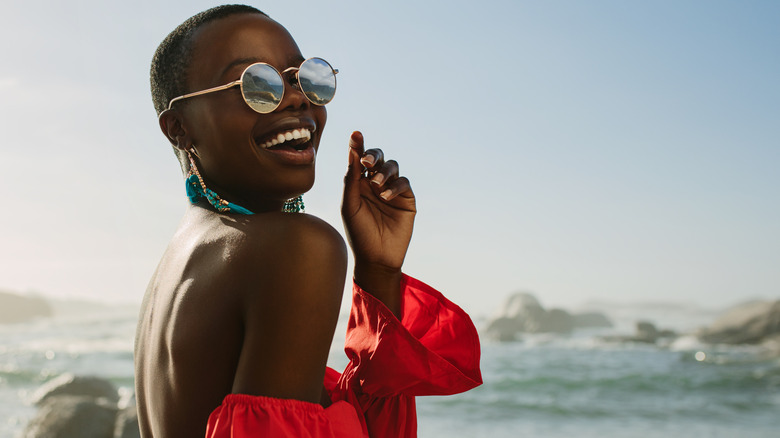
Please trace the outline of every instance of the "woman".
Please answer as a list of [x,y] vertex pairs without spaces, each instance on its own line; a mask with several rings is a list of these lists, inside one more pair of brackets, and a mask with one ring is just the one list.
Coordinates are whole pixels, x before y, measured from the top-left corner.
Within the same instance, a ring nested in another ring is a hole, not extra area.
[[286,29],[253,7],[235,5],[212,8],[185,21],[160,44],[152,63],[152,92],[162,131],[174,147],[185,173],[190,204],[150,283],[143,303],[136,341],[136,393],[142,437],[267,436],[416,436],[414,395],[458,393],[480,384],[478,337],[467,315],[430,287],[400,273],[411,235],[416,208],[408,179],[398,176],[398,166],[376,149],[364,150],[363,137],[356,131],[350,139],[342,212],[346,231],[355,259],[353,305],[345,349],[352,360],[342,375],[325,366],[338,316],[347,265],[345,244],[336,230],[315,216],[290,213],[301,208],[300,195],[313,187],[316,154],[326,119],[325,105],[334,96],[336,71],[320,58],[305,59]]

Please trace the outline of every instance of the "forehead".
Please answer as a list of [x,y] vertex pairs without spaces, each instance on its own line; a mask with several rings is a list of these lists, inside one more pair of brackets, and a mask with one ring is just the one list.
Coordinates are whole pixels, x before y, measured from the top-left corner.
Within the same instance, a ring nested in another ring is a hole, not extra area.
[[[191,62],[189,68],[189,79],[193,86],[202,81],[211,82],[218,80],[223,76],[232,73],[232,69],[226,71],[225,68],[239,60],[252,60],[266,62],[278,68],[283,69],[291,65],[297,65],[302,59],[299,48],[287,30],[274,20],[259,14],[235,14],[203,25],[193,35]],[[250,61],[245,64],[235,66],[239,73]]]

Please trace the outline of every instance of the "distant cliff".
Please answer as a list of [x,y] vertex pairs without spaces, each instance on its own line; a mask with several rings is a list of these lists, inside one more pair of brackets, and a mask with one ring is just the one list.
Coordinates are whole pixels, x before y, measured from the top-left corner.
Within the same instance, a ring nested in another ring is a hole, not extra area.
[[525,292],[518,292],[509,296],[499,311],[498,316],[490,321],[485,331],[487,337],[500,341],[516,341],[522,333],[552,333],[565,334],[581,328],[597,328],[612,327],[612,323],[604,314],[597,312],[592,312],[574,315],[562,309],[545,309],[533,294]]
[[48,317],[52,316],[52,309],[50,304],[43,298],[25,296],[7,292],[0,291],[0,324],[18,323],[41,317]]
[[757,344],[773,340],[780,341],[780,300],[771,301],[763,300],[756,300],[734,306],[725,312],[709,326],[699,331],[698,335],[701,340],[708,343],[723,344]]

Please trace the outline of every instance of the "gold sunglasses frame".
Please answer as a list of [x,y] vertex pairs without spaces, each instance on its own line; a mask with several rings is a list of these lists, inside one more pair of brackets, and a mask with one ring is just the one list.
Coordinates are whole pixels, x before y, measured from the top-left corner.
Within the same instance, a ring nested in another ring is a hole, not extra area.
[[[308,61],[314,59],[319,59],[326,63],[332,70],[335,77],[340,71],[337,69],[333,68],[329,62],[322,58],[316,57],[306,58],[298,67],[289,67],[280,73],[273,65],[263,62],[256,62],[246,67],[242,72],[238,80],[231,82],[227,84],[198,91],[173,98],[169,103],[167,110],[170,110],[175,102],[194,97],[206,94],[224,90],[237,86],[242,86],[242,79],[245,73],[252,67],[259,64],[263,64],[272,68],[279,76],[282,80],[284,86],[284,75],[293,71],[299,71],[301,66]],[[261,112],[251,107],[244,97],[242,88],[242,98],[245,102],[252,110],[261,114],[267,114],[276,110],[279,106],[284,97],[285,87],[283,87],[281,98],[273,110],[266,112]],[[308,101],[315,105],[324,106],[311,101],[304,91],[304,95]],[[295,76],[298,83],[298,87],[302,90],[299,77]],[[335,92],[335,83],[334,85],[334,94]],[[331,102],[329,100],[326,104]]]

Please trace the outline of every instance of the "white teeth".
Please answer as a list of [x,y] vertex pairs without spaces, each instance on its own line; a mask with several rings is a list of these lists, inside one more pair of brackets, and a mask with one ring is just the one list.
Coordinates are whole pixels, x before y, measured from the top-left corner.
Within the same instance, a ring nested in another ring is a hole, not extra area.
[[278,134],[273,138],[260,145],[261,148],[268,148],[291,140],[298,139],[302,139],[309,140],[311,137],[311,133],[308,129],[304,128],[296,129]]

